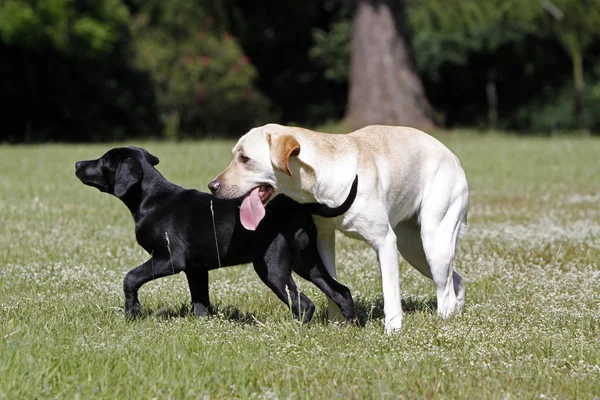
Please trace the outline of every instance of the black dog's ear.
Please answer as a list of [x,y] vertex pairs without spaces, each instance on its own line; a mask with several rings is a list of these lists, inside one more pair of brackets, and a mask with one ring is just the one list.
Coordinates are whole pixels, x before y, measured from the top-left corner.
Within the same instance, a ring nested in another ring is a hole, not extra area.
[[147,151],[145,150],[143,150],[144,158],[153,166],[157,165],[159,163],[159,159],[158,158]]
[[138,161],[130,157],[128,157],[120,163],[115,174],[114,195],[119,198],[123,197],[133,186],[141,180],[142,174],[141,168]]
[[155,156],[150,153],[146,150],[145,149],[133,146],[128,146],[128,149],[141,153],[146,161],[153,166],[157,165],[159,163],[159,159]]

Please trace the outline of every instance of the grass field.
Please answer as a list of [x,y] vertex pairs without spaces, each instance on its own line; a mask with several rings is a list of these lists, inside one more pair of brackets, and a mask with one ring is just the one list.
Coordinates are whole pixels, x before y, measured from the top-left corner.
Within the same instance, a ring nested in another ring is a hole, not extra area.
[[[468,280],[466,308],[462,315],[443,321],[436,316],[433,284],[408,265],[401,264],[401,285],[407,312],[402,332],[390,337],[383,336],[381,283],[374,252],[362,243],[339,236],[337,252],[339,279],[351,288],[365,326],[353,327],[328,324],[324,312],[326,300],[311,284],[297,279],[319,309],[312,322],[303,326],[293,321],[285,306],[260,282],[249,265],[211,272],[211,298],[217,312],[208,319],[177,315],[190,301],[184,275],[157,280],[141,288],[140,300],[151,312],[148,317],[128,322],[123,316],[122,279],[126,272],[148,258],[135,241],[132,216],[119,200],[80,183],[74,175],[74,162],[101,156],[111,145],[0,146],[0,399],[63,399],[300,398],[593,398],[600,395],[600,142],[586,137],[548,139],[450,133],[438,136],[460,157],[470,184],[469,230],[460,243],[456,268]],[[176,143],[138,142],[160,158],[159,171],[179,185],[205,190],[207,182],[228,164],[233,141]]]

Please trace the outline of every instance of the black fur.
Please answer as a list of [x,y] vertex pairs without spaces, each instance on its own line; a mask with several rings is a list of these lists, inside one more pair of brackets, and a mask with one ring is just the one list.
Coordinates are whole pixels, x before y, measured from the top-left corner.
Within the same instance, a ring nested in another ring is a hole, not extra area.
[[[246,230],[240,223],[239,210],[241,199],[225,200],[194,190],[185,189],[168,181],[154,167],[160,161],[144,149],[130,147],[112,149],[97,160],[76,162],[76,176],[84,183],[122,199],[133,215],[137,242],[152,256],[149,260],[128,272],[124,279],[125,313],[133,319],[140,311],[138,291],[142,285],[154,279],[182,272],[186,273],[191,294],[193,314],[206,315],[209,307],[208,270],[252,262],[260,278],[285,304],[289,305],[288,292],[291,298],[291,308],[295,317],[307,323],[312,317],[315,307],[308,297],[299,291],[292,277],[291,271],[312,282],[339,306],[346,320],[352,323],[355,319],[354,304],[349,289],[335,280],[327,273],[316,247],[317,232],[310,213],[331,217],[343,214],[352,204],[356,195],[357,179],[345,203],[335,209],[318,204],[300,204],[282,195],[277,196],[266,206],[266,215],[254,232]],[[215,241],[215,229],[219,248],[220,266]],[[214,227],[211,212],[211,201],[214,212]]]

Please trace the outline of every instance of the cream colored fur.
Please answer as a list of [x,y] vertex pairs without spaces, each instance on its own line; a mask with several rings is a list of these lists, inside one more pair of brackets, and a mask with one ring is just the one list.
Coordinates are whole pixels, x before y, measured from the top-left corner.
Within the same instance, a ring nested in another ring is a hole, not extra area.
[[[465,174],[456,156],[436,139],[416,129],[390,126],[369,126],[346,135],[325,134],[299,128],[270,124],[252,130],[241,138],[233,150],[233,159],[229,167],[215,179],[221,183],[220,197],[232,198],[242,196],[260,184],[270,184],[279,193],[283,193],[300,202],[319,202],[332,207],[340,205],[349,193],[354,177],[358,174],[358,194],[351,208],[342,216],[334,219],[314,218],[318,229],[318,247],[324,263],[332,276],[336,278],[335,261],[335,229],[366,242],[374,248],[378,256],[382,278],[386,332],[391,333],[401,328],[403,318],[399,280],[399,252],[412,266],[434,281],[439,313],[443,318],[462,309],[465,301],[465,283],[461,276],[452,270],[458,237],[466,227],[468,192]],[[281,159],[277,145],[283,136],[287,144],[294,139],[300,145],[300,151],[289,157],[287,170],[275,166],[272,161]],[[334,318],[337,311],[330,302],[330,317]]]

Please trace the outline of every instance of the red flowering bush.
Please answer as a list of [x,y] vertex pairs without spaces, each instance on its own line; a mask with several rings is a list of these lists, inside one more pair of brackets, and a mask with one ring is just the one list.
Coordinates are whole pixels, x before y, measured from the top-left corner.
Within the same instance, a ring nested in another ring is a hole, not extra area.
[[[252,86],[257,72],[241,50],[234,37],[217,29],[213,16],[206,16],[201,8],[193,3],[176,0],[172,2],[157,3],[135,15],[132,32],[134,41],[135,57],[138,67],[147,70],[153,77],[156,95],[168,136],[240,135],[253,126],[267,122],[269,104],[267,99]],[[170,7],[174,9],[173,13],[169,12]]]

